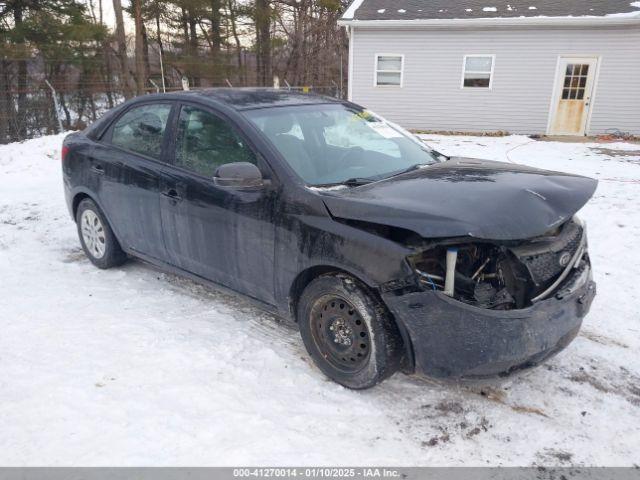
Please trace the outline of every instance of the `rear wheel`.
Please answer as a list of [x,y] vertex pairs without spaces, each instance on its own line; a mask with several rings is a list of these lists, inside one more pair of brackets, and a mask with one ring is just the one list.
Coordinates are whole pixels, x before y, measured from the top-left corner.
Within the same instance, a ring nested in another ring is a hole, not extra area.
[[76,212],[76,221],[78,233],[83,250],[91,262],[99,268],[106,269],[120,265],[126,260],[126,255],[121,248],[102,212],[93,200],[86,198],[81,201]]
[[395,323],[385,308],[372,292],[354,278],[344,275],[329,275],[317,278],[308,285],[298,303],[298,320],[302,337],[308,352],[318,367],[331,379],[349,388],[356,389],[364,389],[369,388],[389,377],[398,370],[402,351],[402,342]]

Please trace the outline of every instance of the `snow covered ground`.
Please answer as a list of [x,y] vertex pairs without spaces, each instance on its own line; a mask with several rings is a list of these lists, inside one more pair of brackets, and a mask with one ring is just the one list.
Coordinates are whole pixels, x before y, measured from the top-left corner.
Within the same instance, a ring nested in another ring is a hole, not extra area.
[[445,153],[483,157],[585,174],[600,179],[599,190],[582,214],[589,226],[591,251],[600,293],[579,337],[568,349],[543,366],[505,381],[471,386],[440,386],[400,374],[369,392],[352,392],[330,382],[310,363],[296,331],[238,299],[220,294],[134,261],[113,271],[97,271],[84,257],[63,200],[59,159],[61,135],[0,147],[0,465],[335,465],[630,465],[637,462],[640,431],[640,145],[536,142],[524,137],[485,138],[426,136],[430,144]]

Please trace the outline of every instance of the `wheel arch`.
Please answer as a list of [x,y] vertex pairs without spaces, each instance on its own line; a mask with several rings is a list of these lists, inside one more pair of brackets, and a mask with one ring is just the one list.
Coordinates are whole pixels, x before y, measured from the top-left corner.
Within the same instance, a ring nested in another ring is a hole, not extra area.
[[91,200],[97,205],[101,212],[105,217],[111,228],[115,231],[113,223],[108,213],[103,206],[101,201],[96,193],[83,187],[74,190],[71,196],[71,213],[75,222],[78,207],[82,200],[87,199],[87,198]]
[[71,209],[74,221],[76,221],[77,213],[78,208],[81,201],[87,198],[97,203],[94,197],[84,191],[80,191],[73,196]]
[[98,198],[96,194],[83,188],[81,188],[74,192],[71,198],[71,211],[74,222],[76,222],[77,211],[80,204],[84,199],[89,199],[95,203],[98,207],[108,223],[116,239],[121,246],[121,248],[125,248],[121,241],[121,237],[110,217]]
[[289,289],[289,308],[292,320],[297,323],[297,310],[298,302],[305,289],[312,281],[321,276],[331,274],[342,274],[352,277],[366,286],[379,297],[374,286],[363,276],[343,268],[327,264],[321,264],[309,267],[300,272],[293,281]]

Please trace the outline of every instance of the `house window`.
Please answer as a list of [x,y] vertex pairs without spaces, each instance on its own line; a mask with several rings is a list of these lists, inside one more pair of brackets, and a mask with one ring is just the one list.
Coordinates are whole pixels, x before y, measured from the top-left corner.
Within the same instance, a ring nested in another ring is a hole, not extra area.
[[493,76],[493,71],[495,60],[495,55],[468,55],[464,57],[464,61],[462,85],[463,88],[491,88]]
[[376,57],[375,86],[402,86],[403,79],[404,55],[385,54],[378,54]]
[[584,99],[585,92],[589,71],[589,64],[568,64],[567,66],[562,97],[563,100],[573,99],[580,100]]

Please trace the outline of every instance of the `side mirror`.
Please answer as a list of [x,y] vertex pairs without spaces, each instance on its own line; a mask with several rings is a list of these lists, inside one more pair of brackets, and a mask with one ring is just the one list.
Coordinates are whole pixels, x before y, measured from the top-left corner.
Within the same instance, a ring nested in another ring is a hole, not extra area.
[[256,165],[248,162],[236,162],[222,165],[216,169],[213,177],[215,185],[223,188],[236,189],[257,189],[262,187],[268,182],[263,179],[262,174]]

